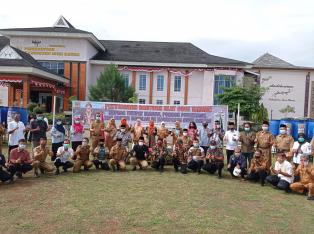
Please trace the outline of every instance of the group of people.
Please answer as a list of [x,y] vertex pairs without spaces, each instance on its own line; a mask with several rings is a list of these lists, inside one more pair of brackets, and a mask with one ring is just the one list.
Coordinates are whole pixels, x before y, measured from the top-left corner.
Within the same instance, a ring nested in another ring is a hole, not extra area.
[[[127,162],[131,165],[133,170],[146,170],[149,166],[162,173],[168,157],[170,157],[175,171],[185,174],[191,172],[217,174],[220,179],[226,162],[227,170],[233,178],[258,182],[263,186],[268,183],[277,188],[289,192],[293,191],[307,195],[309,200],[314,200],[314,166],[309,163],[312,152],[312,144],[306,141],[306,136],[300,132],[296,141],[288,134],[286,125],[280,125],[280,134],[275,137],[269,131],[269,122],[263,121],[262,130],[256,133],[252,129],[250,123],[245,123],[243,132],[236,131],[234,122],[229,122],[227,132],[223,130],[219,121],[214,121],[214,128],[209,128],[208,123],[204,121],[200,129],[193,121],[186,128],[182,128],[179,121],[175,122],[175,127],[170,129],[162,122],[158,128],[152,120],[147,127],[142,126],[141,120],[137,120],[134,126],[129,125],[125,118],[121,119],[118,127],[114,119],[110,119],[105,126],[101,113],[97,113],[89,128],[90,137],[87,137],[80,116],[75,116],[68,133],[60,120],[56,120],[55,125],[51,127],[44,121],[42,113],[38,113],[35,119],[26,128],[20,120],[20,115],[16,113],[13,120],[8,123],[9,144],[7,160],[1,153],[0,162],[0,180],[13,182],[15,177],[22,178],[25,173],[32,170],[37,178],[41,174],[53,172],[57,175],[61,173],[60,168],[66,173],[69,169],[76,173],[82,170],[87,171],[94,165],[97,170],[125,171]],[[32,151],[31,155],[27,149],[27,142],[24,136],[25,132],[31,132]],[[46,133],[51,130],[51,138],[52,146],[48,148]],[[276,163],[272,166],[272,155],[276,155]],[[224,146],[226,150],[226,161],[224,155]],[[48,155],[51,159],[52,163],[47,160]],[[5,131],[0,128],[0,134]]]

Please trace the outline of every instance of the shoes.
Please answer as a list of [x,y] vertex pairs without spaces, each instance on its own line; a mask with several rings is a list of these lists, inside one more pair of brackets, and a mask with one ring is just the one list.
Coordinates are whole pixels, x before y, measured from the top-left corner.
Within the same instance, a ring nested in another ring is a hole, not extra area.
[[19,179],[23,179],[22,173],[21,172],[17,172],[16,175]]
[[132,170],[132,171],[136,171],[137,169],[135,166]]
[[55,175],[59,175],[60,173],[59,169],[57,169],[55,173]]
[[314,196],[310,196],[306,199],[309,200],[314,200]]

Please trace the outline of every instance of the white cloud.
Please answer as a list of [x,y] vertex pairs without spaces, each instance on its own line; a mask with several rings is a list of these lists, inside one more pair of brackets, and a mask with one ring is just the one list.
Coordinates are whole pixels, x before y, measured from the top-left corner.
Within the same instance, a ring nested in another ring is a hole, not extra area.
[[66,1],[62,0],[46,1],[39,0],[25,1],[12,0],[2,2],[0,14],[0,28],[21,27],[32,27],[51,26],[60,14],[64,15],[75,27],[93,32],[100,39],[140,40],[159,41],[190,41],[212,54],[240,59],[250,62],[265,52],[269,52],[298,65],[314,66],[314,48],[313,44],[314,38],[314,32],[312,28],[314,24],[314,1],[306,0],[295,1],[291,0],[223,0],[219,1],[199,0],[161,0],[157,1],[139,0],[90,0]]

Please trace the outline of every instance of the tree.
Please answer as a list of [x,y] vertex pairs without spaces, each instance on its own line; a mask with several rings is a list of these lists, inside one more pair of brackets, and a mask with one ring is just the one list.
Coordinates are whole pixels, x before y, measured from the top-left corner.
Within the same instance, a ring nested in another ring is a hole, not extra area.
[[118,102],[136,102],[137,98],[136,96],[135,89],[126,85],[125,80],[120,73],[115,65],[111,64],[106,67],[97,80],[96,85],[89,86],[89,99],[93,101]]
[[279,110],[279,111],[285,115],[286,118],[288,114],[291,113],[295,113],[295,107],[293,107],[289,105],[286,106],[286,107]]
[[266,118],[268,117],[267,111],[265,107],[260,102],[261,98],[266,90],[258,86],[251,86],[247,87],[237,86],[232,87],[224,89],[224,93],[217,95],[218,99],[221,104],[228,105],[229,112],[234,112],[236,117],[238,105],[240,102],[240,115],[245,117],[244,118],[248,120],[252,120],[260,123]]

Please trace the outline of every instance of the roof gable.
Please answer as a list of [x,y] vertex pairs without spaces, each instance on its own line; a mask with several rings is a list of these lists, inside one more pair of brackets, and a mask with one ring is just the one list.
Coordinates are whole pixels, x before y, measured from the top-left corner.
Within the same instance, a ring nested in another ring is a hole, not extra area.
[[8,45],[6,45],[0,52],[0,59],[16,59],[21,60],[22,58],[13,48]]
[[58,19],[53,26],[54,27],[58,27],[71,28],[75,29],[75,27],[61,15]]
[[265,54],[256,59],[253,63],[254,68],[255,67],[272,68],[297,68],[294,65],[287,62],[275,56],[268,53],[265,53]]

